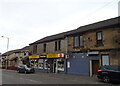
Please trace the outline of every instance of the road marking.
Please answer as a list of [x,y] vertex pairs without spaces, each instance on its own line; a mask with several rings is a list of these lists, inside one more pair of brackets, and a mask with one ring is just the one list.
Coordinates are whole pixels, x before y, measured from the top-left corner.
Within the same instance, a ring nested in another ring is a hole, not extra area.
[[20,76],[20,79],[24,80],[23,79],[27,81],[31,81],[32,82],[37,83],[40,82],[38,83],[42,84],[42,82],[38,81],[35,80],[22,78]]

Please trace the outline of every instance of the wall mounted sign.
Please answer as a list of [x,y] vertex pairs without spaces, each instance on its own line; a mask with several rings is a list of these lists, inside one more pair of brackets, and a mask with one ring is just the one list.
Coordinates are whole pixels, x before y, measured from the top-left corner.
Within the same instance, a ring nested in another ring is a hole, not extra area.
[[64,54],[62,53],[60,54],[58,54],[58,58],[64,58]]
[[47,58],[58,58],[58,54],[47,54]]
[[47,54],[47,58],[64,58],[64,54],[62,53],[60,54]]
[[48,56],[46,55],[40,55],[40,58],[46,58]]
[[33,55],[28,57],[30,58],[28,59],[35,59],[39,58],[39,55]]

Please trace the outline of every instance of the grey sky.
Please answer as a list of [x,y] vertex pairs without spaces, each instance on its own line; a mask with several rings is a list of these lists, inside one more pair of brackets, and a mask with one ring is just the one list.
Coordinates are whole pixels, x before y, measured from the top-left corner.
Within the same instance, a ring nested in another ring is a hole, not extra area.
[[[29,44],[46,36],[52,35],[58,33],[64,32],[70,30],[75,29],[81,26],[89,24],[103,20],[115,17],[119,16],[118,15],[118,1],[120,0],[0,0],[0,36],[5,36],[10,38],[9,50],[11,50],[21,48]],[[0,51],[1,53],[6,52],[7,48],[7,39],[3,38],[0,37]]]

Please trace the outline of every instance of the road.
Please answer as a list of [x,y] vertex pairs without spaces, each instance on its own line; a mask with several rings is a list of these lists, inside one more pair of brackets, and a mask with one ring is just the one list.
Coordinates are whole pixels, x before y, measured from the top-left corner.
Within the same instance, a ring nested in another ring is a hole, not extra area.
[[62,74],[47,73],[39,72],[35,72],[34,74],[30,74],[18,73],[16,71],[12,70],[8,70],[4,69],[3,71],[2,69],[2,84],[105,84],[105,83],[98,81],[99,80],[95,77],[82,76],[78,75]]

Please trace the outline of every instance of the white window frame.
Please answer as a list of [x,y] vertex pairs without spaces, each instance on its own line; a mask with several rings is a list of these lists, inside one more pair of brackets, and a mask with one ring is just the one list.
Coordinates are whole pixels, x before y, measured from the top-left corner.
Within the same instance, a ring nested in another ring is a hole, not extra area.
[[109,55],[102,55],[102,65],[109,65]]

